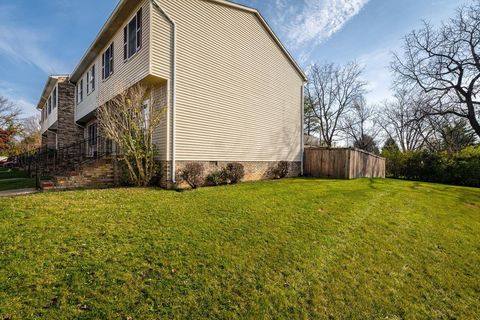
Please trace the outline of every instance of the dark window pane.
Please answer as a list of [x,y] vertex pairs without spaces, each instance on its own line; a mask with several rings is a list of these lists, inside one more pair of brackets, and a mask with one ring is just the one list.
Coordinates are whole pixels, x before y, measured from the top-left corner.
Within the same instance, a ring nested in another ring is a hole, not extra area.
[[129,58],[134,54],[136,53],[136,18],[135,18],[129,23],[128,28],[128,56]]

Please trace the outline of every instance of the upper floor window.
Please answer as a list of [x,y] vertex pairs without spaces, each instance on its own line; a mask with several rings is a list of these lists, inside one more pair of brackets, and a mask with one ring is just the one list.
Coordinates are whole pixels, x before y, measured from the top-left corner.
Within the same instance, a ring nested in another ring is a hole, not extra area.
[[114,45],[113,42],[103,54],[102,57],[102,79],[104,80],[109,78],[111,74],[113,74],[114,49]]
[[78,82],[77,87],[77,104],[81,103],[83,100],[83,79],[82,79]]
[[51,114],[52,108],[52,96],[49,96],[48,101],[48,114]]
[[130,58],[141,48],[142,42],[142,9],[140,9],[130,22],[125,26],[124,31],[124,60],[128,60]]
[[52,101],[53,99],[52,103],[53,105],[52,109],[55,109],[57,106],[57,87],[55,87],[52,95]]
[[95,69],[95,65],[93,65],[89,71],[87,73],[87,94],[89,94],[95,90],[95,80],[96,74]]

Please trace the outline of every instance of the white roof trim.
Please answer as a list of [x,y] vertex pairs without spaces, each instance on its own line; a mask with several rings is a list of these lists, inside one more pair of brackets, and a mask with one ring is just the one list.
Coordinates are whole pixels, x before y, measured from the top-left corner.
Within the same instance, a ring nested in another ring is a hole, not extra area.
[[[260,12],[256,9],[224,0],[202,0],[213,2],[230,7],[249,12],[255,14],[262,24],[267,30],[272,37],[279,46],[301,76],[305,82],[308,80],[306,75],[286,48],[272,29],[263,17]],[[133,1],[131,0],[120,0],[112,13],[101,29],[98,33],[95,39],[84,54],[80,61],[77,65],[72,73],[72,77],[75,77],[79,71],[79,69],[83,62],[88,56],[97,41],[98,41],[102,34],[108,27],[112,20],[127,1]]]

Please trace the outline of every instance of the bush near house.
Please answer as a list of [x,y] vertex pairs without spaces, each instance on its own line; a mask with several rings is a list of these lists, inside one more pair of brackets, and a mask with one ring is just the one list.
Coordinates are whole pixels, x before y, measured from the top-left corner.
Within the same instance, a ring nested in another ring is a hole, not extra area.
[[281,179],[287,177],[289,172],[289,166],[288,162],[284,161],[280,161],[272,170],[272,174],[274,179]]
[[245,174],[244,166],[240,163],[228,163],[226,167],[222,170],[222,172],[224,179],[230,183],[235,184],[240,182],[244,178]]
[[480,146],[470,146],[457,153],[450,154],[446,152],[431,152],[426,150],[405,152],[395,151],[385,151],[381,154],[386,157],[386,168],[388,177],[422,181],[460,185],[476,187],[480,187]]
[[207,183],[212,186],[218,186],[224,184],[226,184],[223,173],[222,171],[212,171],[207,177]]
[[191,188],[195,189],[203,185],[204,183],[204,172],[205,170],[203,165],[199,163],[189,163],[185,165],[185,167],[179,172],[179,176],[181,181],[185,181]]

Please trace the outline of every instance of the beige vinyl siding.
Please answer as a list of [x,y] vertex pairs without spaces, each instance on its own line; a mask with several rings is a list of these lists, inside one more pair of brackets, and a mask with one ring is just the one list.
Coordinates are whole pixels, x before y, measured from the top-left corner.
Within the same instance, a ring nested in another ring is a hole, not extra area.
[[[301,88],[304,80],[255,14],[209,1],[197,0],[158,0],[160,4],[177,24],[177,81],[176,136],[177,160],[234,161],[276,161],[280,160],[301,161],[301,143],[302,123]],[[171,26],[153,27],[152,37],[159,44],[170,39]],[[165,56],[169,51],[152,50],[152,70],[162,70],[165,62]],[[152,25],[159,26],[166,21],[161,22],[157,15],[153,15]]]
[[166,82],[164,85],[155,86],[153,90],[152,98],[155,108],[159,108],[162,113],[162,119],[161,123],[154,133],[153,138],[154,143],[157,147],[159,160],[167,160],[168,156],[168,145],[167,141],[168,135],[168,125],[167,121],[168,117],[167,113],[168,111],[168,97],[167,99],[168,91]]
[[[114,43],[114,73],[106,80],[102,80],[102,53],[110,46],[111,42],[106,45],[96,59],[98,67],[99,89],[97,106],[102,105],[115,96],[146,77],[149,73],[149,63],[150,59],[149,55],[150,39],[150,0],[144,0],[139,5],[124,22],[121,28],[115,34],[112,40]],[[124,42],[124,38],[123,29],[137,13],[141,6],[143,8],[142,19],[142,48],[132,57],[126,62],[124,62],[123,46]]]
[[[99,89],[99,83],[101,80],[101,65],[98,64],[96,60],[87,70],[82,76],[78,83],[80,83],[80,80],[83,79],[83,100],[77,105],[77,93],[75,90],[75,103],[76,107],[75,114],[75,122],[88,114],[97,108],[97,102]],[[96,75],[95,84],[95,90],[89,94],[87,94],[87,72],[89,72],[95,63],[95,71]],[[100,66],[100,72],[98,71]]]

